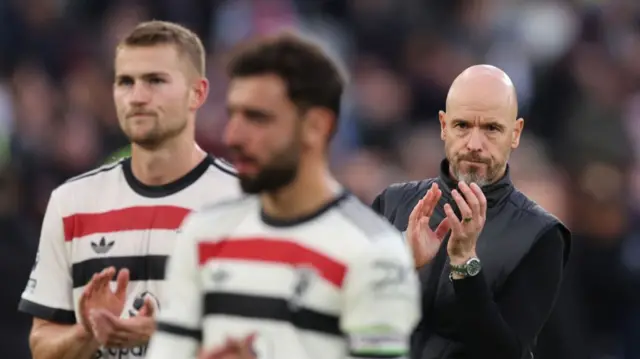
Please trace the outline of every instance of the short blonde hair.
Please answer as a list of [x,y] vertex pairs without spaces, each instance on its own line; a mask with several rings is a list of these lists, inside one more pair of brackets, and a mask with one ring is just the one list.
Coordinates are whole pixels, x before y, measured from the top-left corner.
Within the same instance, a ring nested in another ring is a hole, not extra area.
[[205,51],[201,40],[194,32],[178,24],[170,22],[154,20],[138,24],[119,44],[117,48],[126,47],[141,47],[161,45],[167,44],[175,46],[180,54],[186,56],[201,77],[205,75]]

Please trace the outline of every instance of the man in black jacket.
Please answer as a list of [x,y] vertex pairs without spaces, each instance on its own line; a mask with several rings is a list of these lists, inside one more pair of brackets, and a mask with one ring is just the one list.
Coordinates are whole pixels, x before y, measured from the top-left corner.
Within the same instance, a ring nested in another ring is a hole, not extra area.
[[516,189],[510,180],[507,162],[511,151],[518,147],[525,120],[517,117],[517,101],[514,86],[506,74],[494,66],[478,65],[465,70],[452,84],[447,99],[446,112],[440,112],[441,136],[445,144],[446,159],[442,163],[440,177],[419,181],[392,185],[382,192],[371,206],[402,231],[411,247],[423,286],[423,319],[416,330],[412,344],[412,357],[418,359],[450,359],[457,358],[514,359],[529,358],[537,336],[552,308],[560,286],[563,270],[569,253],[570,233],[562,223]]

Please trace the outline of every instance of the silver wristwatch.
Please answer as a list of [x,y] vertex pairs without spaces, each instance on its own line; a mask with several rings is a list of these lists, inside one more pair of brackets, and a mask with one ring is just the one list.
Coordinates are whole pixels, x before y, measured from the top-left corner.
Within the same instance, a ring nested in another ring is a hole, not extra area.
[[477,257],[473,257],[468,260],[462,265],[454,265],[450,264],[450,279],[453,280],[452,276],[454,273],[459,275],[463,277],[463,278],[476,276],[480,272],[482,267],[480,261]]

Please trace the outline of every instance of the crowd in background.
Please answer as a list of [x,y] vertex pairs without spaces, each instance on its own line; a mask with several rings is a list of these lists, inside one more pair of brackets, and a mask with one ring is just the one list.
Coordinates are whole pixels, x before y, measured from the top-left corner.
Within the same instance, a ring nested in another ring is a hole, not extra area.
[[511,174],[517,187],[564,221],[574,233],[573,252],[562,292],[551,318],[554,330],[540,333],[538,358],[640,358],[640,232],[640,2],[632,0],[154,0],[0,0],[0,273],[4,297],[0,302],[0,346],[25,344],[29,320],[15,310],[34,258],[40,224],[51,190],[68,178],[103,163],[128,143],[118,128],[111,93],[114,48],[121,36],[142,20],[157,19],[179,22],[200,34],[208,51],[208,77],[211,82],[211,97],[196,119],[199,145],[215,155],[225,156],[219,140],[225,121],[225,96],[224,55],[237,43],[251,37],[292,28],[316,39],[345,64],[351,78],[333,150],[334,168],[341,181],[367,203],[389,183],[436,176],[443,154],[437,112],[444,109],[447,89],[457,74],[471,64],[488,63],[506,70],[518,90],[520,116],[526,119],[523,141],[510,160]]

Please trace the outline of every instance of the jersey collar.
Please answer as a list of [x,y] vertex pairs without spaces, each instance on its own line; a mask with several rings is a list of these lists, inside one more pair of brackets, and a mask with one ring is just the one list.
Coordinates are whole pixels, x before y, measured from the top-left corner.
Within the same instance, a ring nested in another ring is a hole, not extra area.
[[146,185],[138,180],[133,173],[131,167],[131,159],[130,157],[122,161],[122,167],[126,181],[132,190],[143,197],[154,198],[166,197],[181,191],[196,182],[207,170],[214,162],[213,157],[207,155],[200,163],[184,176],[174,181],[167,184],[155,186]]
[[265,212],[261,207],[260,215],[263,222],[268,225],[274,227],[288,227],[300,225],[312,221],[338,205],[350,196],[350,192],[343,190],[333,199],[321,207],[310,213],[297,218],[285,219],[274,218],[265,213]]

